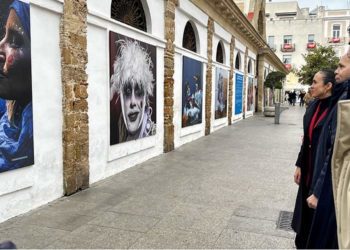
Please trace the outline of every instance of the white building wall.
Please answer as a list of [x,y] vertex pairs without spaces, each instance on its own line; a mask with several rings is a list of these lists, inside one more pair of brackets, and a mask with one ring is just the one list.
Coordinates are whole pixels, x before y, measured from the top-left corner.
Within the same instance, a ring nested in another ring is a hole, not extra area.
[[61,59],[61,54],[59,44],[60,20],[63,8],[61,1],[53,0],[38,1],[32,0],[30,4],[32,75],[33,119],[34,141],[34,165],[18,169],[0,173],[0,222],[28,211],[32,209],[45,204],[63,195],[63,163],[62,128],[63,124],[62,107]]
[[[213,48],[212,61],[213,59],[212,77],[212,101],[211,114],[212,112],[211,121],[211,132],[213,132],[224,127],[228,125],[228,109],[229,99],[228,101],[229,93],[229,88],[230,56],[230,49],[231,35],[223,28],[218,24],[214,22]],[[226,117],[219,119],[215,119],[215,106],[216,100],[215,98],[216,68],[219,68],[227,70],[227,75],[228,79],[227,86],[227,112]],[[218,43],[221,41],[222,42],[224,54],[224,62],[220,63],[216,62],[216,56]]]
[[[164,34],[164,14],[164,1],[156,0],[141,0],[146,13],[148,32],[144,32],[119,22],[110,18],[111,9],[111,0],[98,1],[94,0],[87,0],[88,12],[87,42],[88,58],[87,70],[88,78],[89,151],[90,183],[94,183],[131,167],[163,153],[164,133],[164,52],[165,45]],[[31,0],[31,38],[34,141],[35,165],[6,172],[0,174],[0,222],[33,209],[63,196],[63,158],[62,129],[63,123],[60,36],[60,21],[63,9],[63,0]],[[109,89],[110,83],[109,74],[109,30],[155,46],[157,51],[157,122],[156,135],[132,141],[110,146],[110,112],[109,108],[110,94]],[[205,132],[206,71],[207,67],[207,30],[208,16],[188,0],[179,0],[179,5],[176,11],[175,41],[174,102],[174,142],[175,148],[204,136]],[[183,55],[202,62],[202,84],[203,102],[202,123],[194,126],[182,128],[182,73]],[[215,33],[213,39],[213,60],[216,55],[216,46],[219,41],[223,42],[225,59],[223,64],[214,62],[213,74],[211,132],[227,125],[227,117],[215,121],[215,67],[220,67],[230,71],[230,47],[231,35],[218,24],[214,23]],[[182,48],[183,33],[187,21],[191,21],[196,29],[198,54]],[[245,42],[236,39],[236,47],[234,53],[234,60],[238,51],[241,53],[241,69],[233,72],[233,123],[243,118],[242,114],[234,116],[235,104],[235,72],[243,75]],[[253,52],[250,57],[257,59]],[[255,60],[253,68],[255,71]]]
[[[174,117],[173,121],[174,125],[174,142],[175,148],[204,136],[205,132],[205,101],[206,83],[205,85],[206,78],[207,56],[207,28],[208,16],[194,5],[187,0],[179,0],[179,6],[175,12],[176,19],[175,32],[175,58],[174,81]],[[202,103],[202,123],[195,125],[182,128],[182,84],[183,56],[189,57],[198,61],[202,62],[202,92],[203,96]],[[197,54],[182,47],[183,35],[185,26],[188,21],[190,21],[197,35]]]
[[[88,64],[87,68],[89,87],[88,86],[89,100],[89,132],[90,140],[89,144],[90,180],[90,184],[115,174],[149,159],[163,153],[164,127],[164,118],[163,114],[164,104],[164,52],[165,44],[164,37],[164,20],[159,20],[159,10],[164,10],[164,2],[155,0],[143,2],[143,6],[146,13],[147,22],[149,22],[153,25],[147,29],[152,32],[144,32],[114,20],[109,17],[110,13],[111,0],[107,1],[100,1],[88,0],[88,7],[89,11],[88,20]],[[110,116],[109,105],[110,97],[109,88],[110,84],[109,77],[109,30],[157,47],[157,79],[156,87],[157,91],[157,106],[156,135],[110,146]]]

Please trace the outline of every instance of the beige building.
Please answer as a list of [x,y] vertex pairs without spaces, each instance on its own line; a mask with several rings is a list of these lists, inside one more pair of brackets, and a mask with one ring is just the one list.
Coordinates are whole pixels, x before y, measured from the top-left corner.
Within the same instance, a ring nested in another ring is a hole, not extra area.
[[[342,55],[345,51],[348,45],[349,39],[349,34],[347,30],[350,24],[350,9],[334,10],[327,10],[324,6],[320,6],[311,11],[309,8],[300,8],[297,1],[292,1],[288,2],[266,2],[266,28],[267,42],[284,64],[287,69],[293,69],[298,70],[305,62],[303,55],[311,51],[319,45],[328,46],[332,46],[336,52],[338,56]],[[298,78],[291,72],[286,80],[286,89],[301,88]]]

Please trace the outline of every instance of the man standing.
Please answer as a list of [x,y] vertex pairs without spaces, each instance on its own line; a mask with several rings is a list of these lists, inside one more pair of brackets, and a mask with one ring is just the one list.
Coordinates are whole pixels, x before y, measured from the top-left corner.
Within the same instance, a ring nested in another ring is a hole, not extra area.
[[[350,99],[345,101],[340,101],[338,105],[337,129],[332,160],[332,177],[333,191],[335,203],[337,223],[337,232],[339,247],[342,249],[350,249],[350,225],[349,227],[350,213],[349,201],[350,195],[350,170],[349,162],[350,136],[349,138],[350,130],[350,124],[349,120],[350,112]],[[350,78],[350,62],[344,61],[338,68],[338,76],[339,80],[348,79]],[[350,97],[348,92],[347,100]],[[346,59],[350,60],[349,55]]]
[[338,248],[337,232],[337,228],[335,210],[332,187],[331,168],[331,159],[333,151],[334,141],[337,125],[337,104],[339,100],[343,100],[348,98],[348,94],[350,74],[350,54],[345,54],[340,60],[337,68],[335,72],[336,76],[336,83],[334,87],[331,103],[329,109],[329,113],[322,130],[317,149],[315,166],[313,176],[317,175],[321,176],[317,180],[313,179],[314,190],[311,191],[314,195],[313,199],[308,199],[308,206],[315,209],[313,222],[310,233],[307,248]]

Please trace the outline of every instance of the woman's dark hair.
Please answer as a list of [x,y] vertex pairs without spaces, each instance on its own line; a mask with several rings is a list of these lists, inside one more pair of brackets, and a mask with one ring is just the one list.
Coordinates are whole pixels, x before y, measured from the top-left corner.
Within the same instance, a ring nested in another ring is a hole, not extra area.
[[328,69],[323,69],[319,71],[323,76],[323,83],[326,84],[330,82],[331,82],[333,86],[335,83],[335,75],[334,70]]

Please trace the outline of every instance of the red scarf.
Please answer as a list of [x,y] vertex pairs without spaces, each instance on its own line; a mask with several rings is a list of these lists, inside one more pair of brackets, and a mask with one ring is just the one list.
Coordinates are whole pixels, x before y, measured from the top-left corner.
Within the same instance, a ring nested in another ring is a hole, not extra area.
[[309,145],[309,163],[307,168],[306,179],[306,184],[308,188],[310,185],[311,178],[313,174],[313,170],[312,163],[311,158],[312,160],[312,153],[311,149],[312,141],[313,131],[318,124],[324,119],[328,111],[328,108],[326,108],[319,116],[321,102],[320,102],[317,107],[316,111],[313,115],[308,129]]

